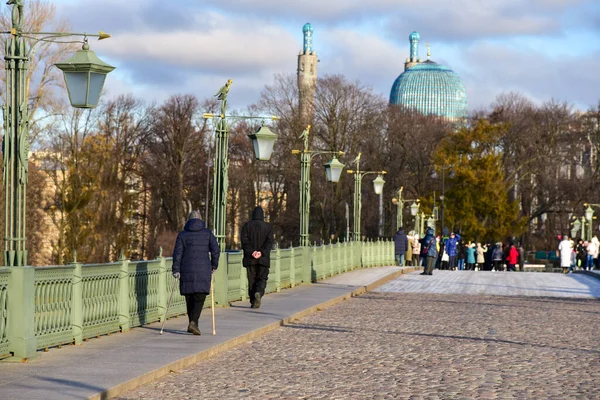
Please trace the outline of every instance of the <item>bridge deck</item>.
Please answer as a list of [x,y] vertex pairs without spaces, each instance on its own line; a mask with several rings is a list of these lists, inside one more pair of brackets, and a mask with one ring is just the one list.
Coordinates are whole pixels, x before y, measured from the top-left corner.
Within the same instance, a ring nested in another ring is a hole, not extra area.
[[582,298],[600,298],[600,282],[593,277],[581,274],[569,274],[526,272],[522,273],[510,272],[474,271],[441,271],[435,270],[432,276],[424,276],[414,273],[384,285],[377,290],[381,292],[422,293],[453,294],[483,295],[521,296]]
[[[249,310],[247,303],[217,310],[217,336],[210,335],[210,310],[205,310],[201,320],[202,337],[185,334],[186,317],[168,320],[164,336],[158,336],[159,324],[153,324],[122,334],[91,340],[83,345],[53,349],[31,364],[0,364],[0,399],[47,399],[98,398],[109,389],[125,398],[166,399],[197,398],[201,392],[205,398],[296,398],[313,395],[317,398],[371,398],[376,391],[383,398],[415,394],[417,399],[439,396],[470,398],[495,398],[502,393],[512,393],[514,398],[598,398],[600,374],[597,367],[600,351],[595,334],[599,329],[600,302],[590,299],[600,297],[600,280],[578,274],[504,273],[435,271],[433,276],[407,274],[379,287],[377,291],[345,301],[322,312],[303,317],[305,310],[314,310],[357,289],[399,273],[399,267],[384,267],[355,271],[312,285],[303,286],[266,296],[260,310]],[[252,359],[261,365],[257,371],[250,371]],[[170,368],[180,372],[159,379]],[[543,297],[497,297],[489,294]],[[129,392],[123,392],[142,383],[149,383]],[[282,328],[280,322],[293,315]],[[543,296],[565,298],[544,300]]]

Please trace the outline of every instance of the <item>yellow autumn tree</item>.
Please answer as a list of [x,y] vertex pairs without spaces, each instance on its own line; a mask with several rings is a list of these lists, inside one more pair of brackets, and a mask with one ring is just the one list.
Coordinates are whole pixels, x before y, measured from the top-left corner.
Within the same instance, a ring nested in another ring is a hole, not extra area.
[[520,236],[525,230],[526,219],[519,216],[518,203],[509,201],[508,191],[514,186],[507,181],[502,169],[502,156],[499,143],[505,132],[505,127],[499,124],[493,125],[485,120],[479,120],[471,127],[464,127],[442,139],[434,155],[434,163],[440,170],[443,165],[449,167],[453,170],[452,178],[448,179],[445,203],[446,207],[446,225],[460,232],[465,240],[494,241]]

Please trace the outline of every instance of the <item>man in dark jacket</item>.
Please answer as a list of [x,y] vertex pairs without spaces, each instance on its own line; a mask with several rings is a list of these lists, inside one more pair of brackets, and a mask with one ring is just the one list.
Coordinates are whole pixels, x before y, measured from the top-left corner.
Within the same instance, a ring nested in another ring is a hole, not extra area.
[[198,326],[198,322],[206,297],[210,290],[212,275],[218,267],[220,252],[217,240],[211,231],[206,228],[205,222],[201,220],[201,215],[199,211],[191,211],[183,231],[178,234],[173,253],[172,273],[175,278],[180,280],[180,293],[185,297],[189,322],[188,332],[197,335],[201,334]]
[[264,221],[264,210],[259,206],[254,209],[252,215],[252,220],[247,222],[242,228],[241,235],[241,243],[244,254],[243,259],[243,265],[247,271],[249,296],[252,308],[259,308],[261,304],[261,300],[264,295],[268,278],[270,263],[270,253],[274,243],[272,226]]
[[404,266],[404,260],[405,254],[408,249],[408,239],[402,227],[400,227],[394,236],[395,250],[395,258],[397,263],[400,267]]

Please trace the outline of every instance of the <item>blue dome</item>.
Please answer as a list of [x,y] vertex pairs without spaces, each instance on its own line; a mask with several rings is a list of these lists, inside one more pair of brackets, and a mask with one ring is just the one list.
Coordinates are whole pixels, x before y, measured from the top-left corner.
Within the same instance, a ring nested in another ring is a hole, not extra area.
[[303,27],[303,32],[313,32],[313,28],[311,24],[310,23],[306,23]]
[[425,115],[439,115],[451,121],[460,122],[468,116],[468,105],[465,87],[457,74],[447,67],[428,60],[424,62],[418,63],[404,71],[395,81],[392,87],[390,95],[390,104],[401,105],[414,109]]
[[420,36],[418,32],[414,31],[409,35],[409,39],[410,41],[415,40],[420,40]]

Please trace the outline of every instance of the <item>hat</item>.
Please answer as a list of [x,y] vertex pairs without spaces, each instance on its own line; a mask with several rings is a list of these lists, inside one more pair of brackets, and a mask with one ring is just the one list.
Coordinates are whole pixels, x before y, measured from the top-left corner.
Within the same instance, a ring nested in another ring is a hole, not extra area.
[[200,211],[196,210],[194,210],[189,214],[188,219],[188,220],[195,219],[202,219]]

